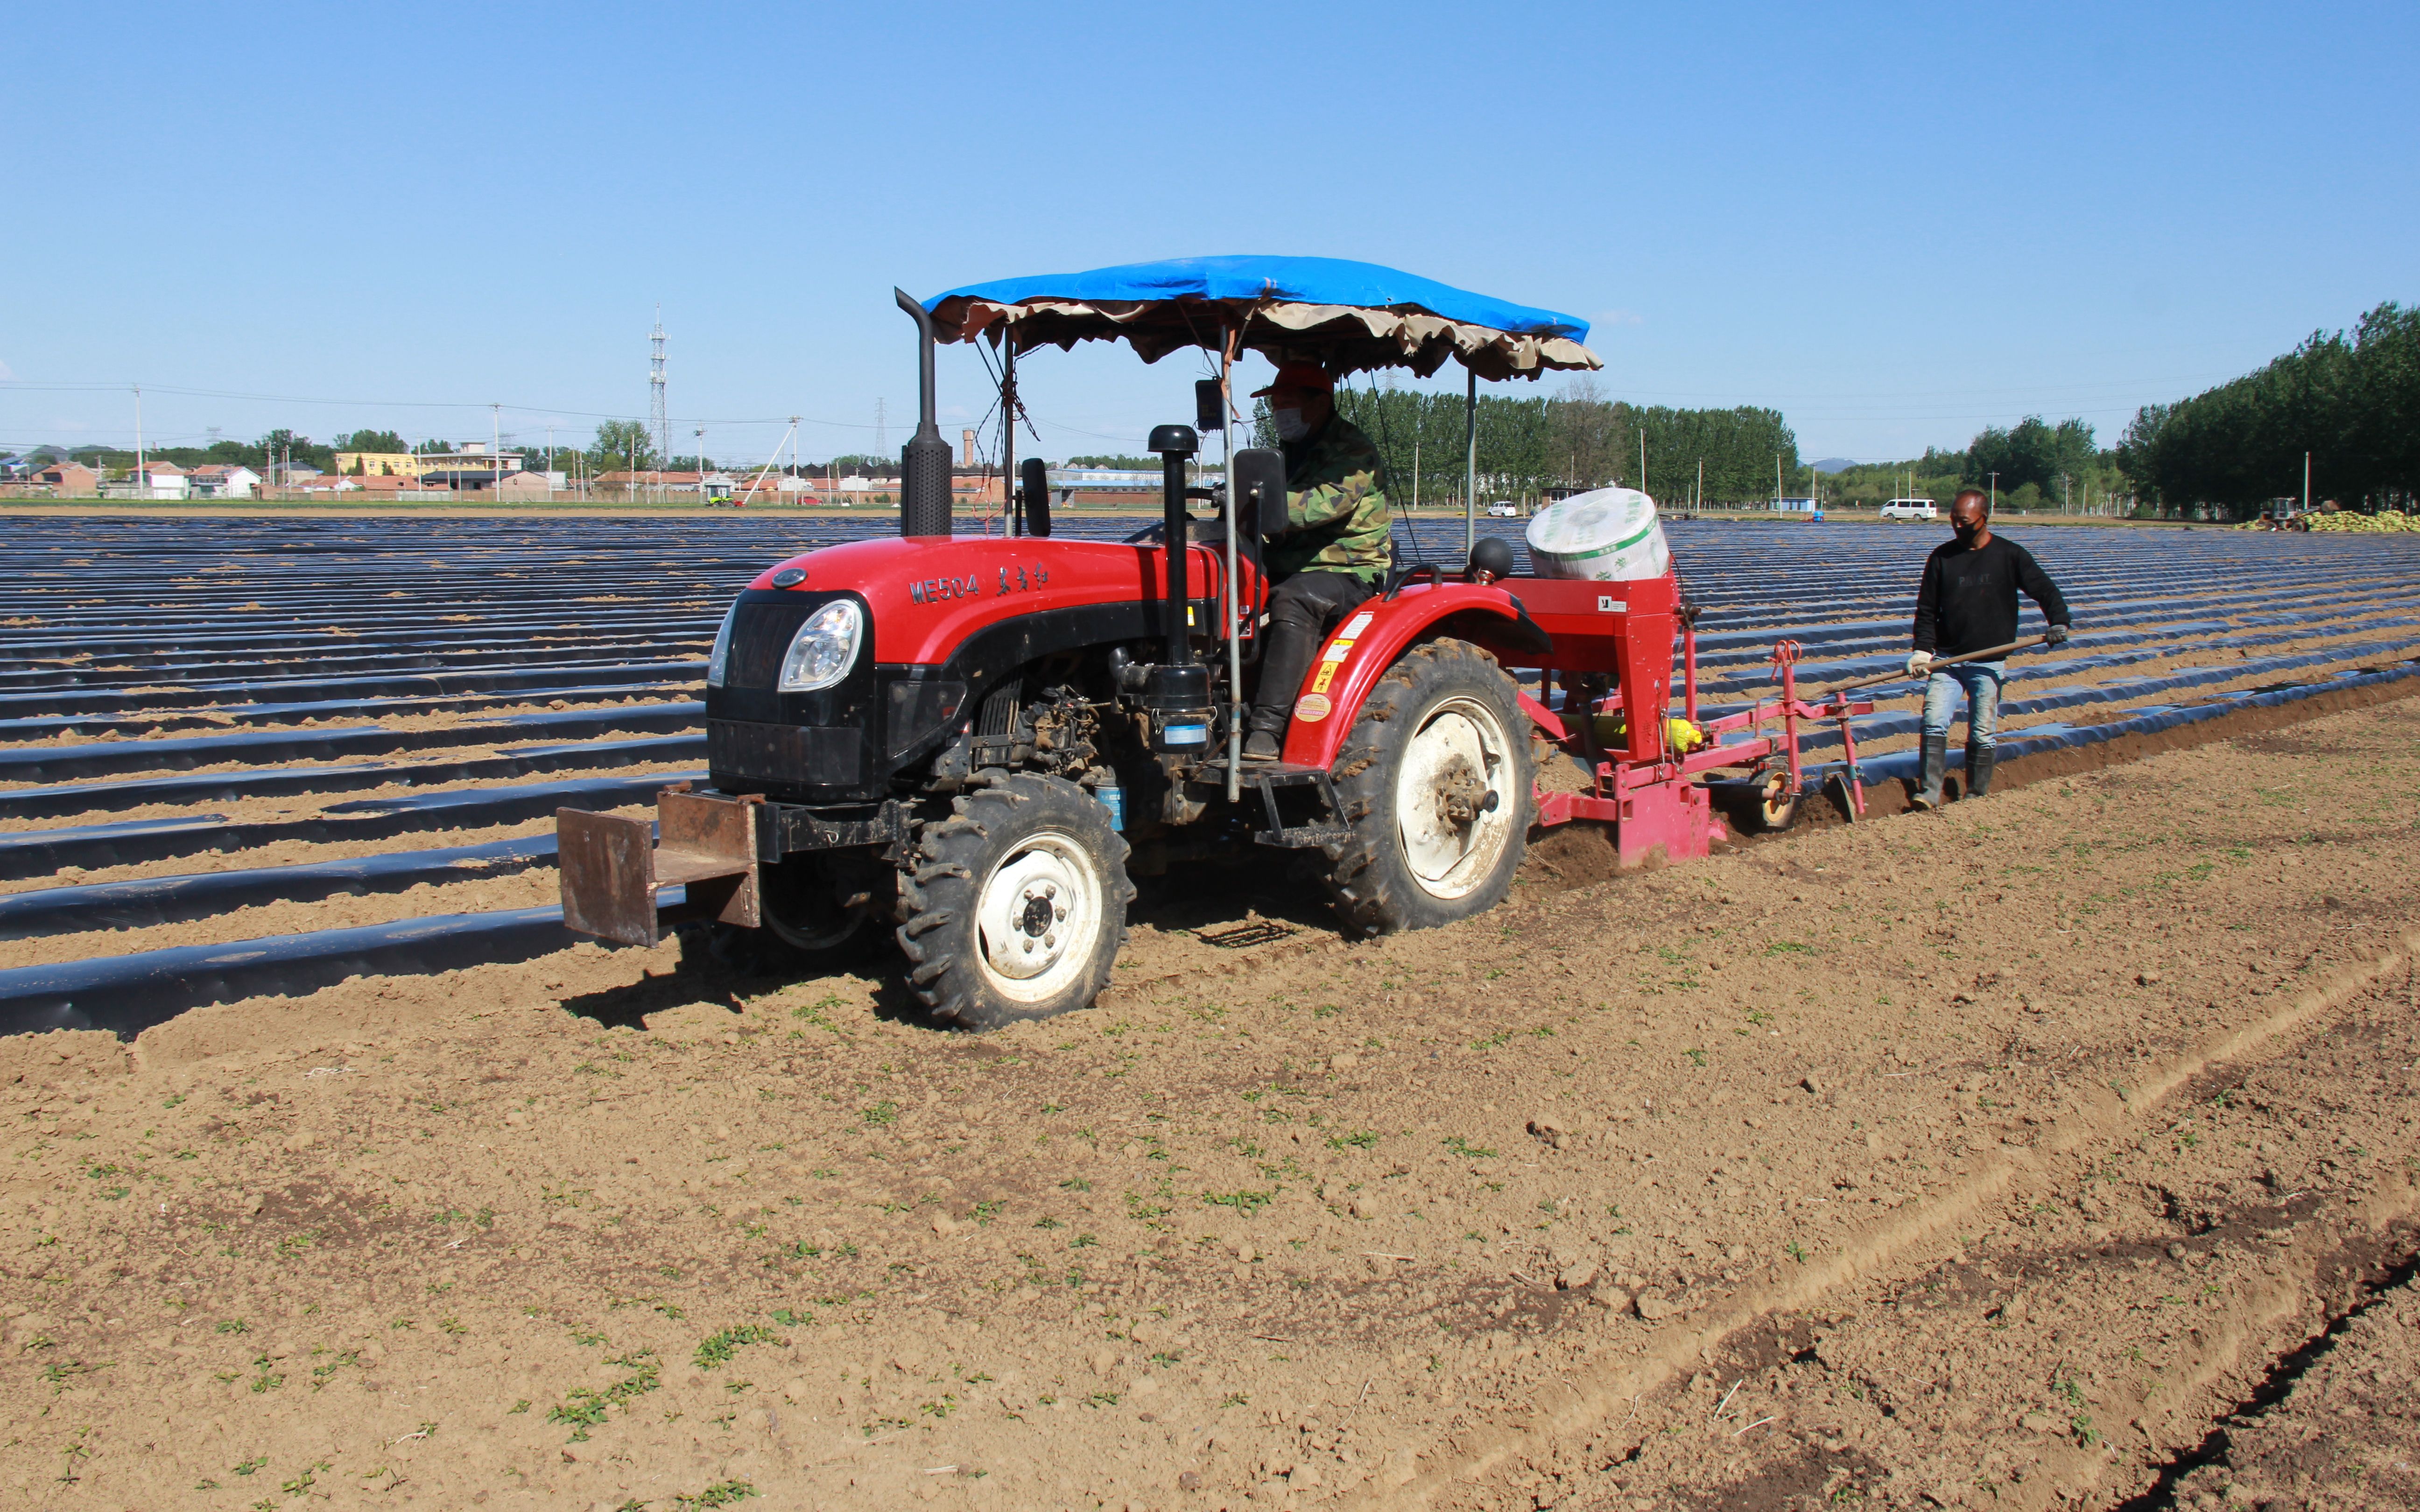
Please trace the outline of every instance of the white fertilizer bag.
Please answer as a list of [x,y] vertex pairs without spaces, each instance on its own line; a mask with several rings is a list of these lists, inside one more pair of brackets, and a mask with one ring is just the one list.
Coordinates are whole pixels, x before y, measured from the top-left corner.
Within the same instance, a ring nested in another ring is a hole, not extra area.
[[1528,522],[1527,540],[1536,577],[1606,581],[1630,581],[1660,578],[1670,569],[1669,550],[1652,500],[1643,492],[1617,486],[1579,494],[1543,508]]

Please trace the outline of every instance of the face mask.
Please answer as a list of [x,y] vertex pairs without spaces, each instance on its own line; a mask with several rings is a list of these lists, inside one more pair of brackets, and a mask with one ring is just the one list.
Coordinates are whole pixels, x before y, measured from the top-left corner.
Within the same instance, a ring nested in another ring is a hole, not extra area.
[[1959,540],[1962,542],[1971,543],[1983,528],[1983,523],[1979,519],[1972,524],[1953,522],[1953,531]]
[[1272,411],[1272,423],[1281,440],[1291,442],[1302,440],[1308,436],[1310,429],[1298,409],[1285,408]]

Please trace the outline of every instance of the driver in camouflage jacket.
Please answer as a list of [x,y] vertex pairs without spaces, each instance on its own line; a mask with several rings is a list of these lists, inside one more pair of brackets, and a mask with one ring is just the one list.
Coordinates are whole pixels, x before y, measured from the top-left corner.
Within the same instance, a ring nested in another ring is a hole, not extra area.
[[1335,412],[1331,378],[1315,363],[1287,363],[1256,397],[1267,397],[1287,466],[1287,507],[1284,527],[1268,532],[1263,558],[1273,584],[1258,690],[1249,721],[1245,759],[1271,762],[1279,757],[1298,690],[1317,646],[1342,618],[1374,592],[1390,561],[1390,531],[1384,466],[1370,438]]

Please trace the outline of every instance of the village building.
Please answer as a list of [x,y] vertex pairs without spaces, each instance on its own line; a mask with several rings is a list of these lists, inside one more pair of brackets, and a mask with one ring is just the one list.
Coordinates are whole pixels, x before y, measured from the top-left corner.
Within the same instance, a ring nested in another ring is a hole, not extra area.
[[187,486],[190,497],[219,499],[251,499],[256,497],[261,479],[257,472],[243,465],[207,464],[194,468],[187,476]]

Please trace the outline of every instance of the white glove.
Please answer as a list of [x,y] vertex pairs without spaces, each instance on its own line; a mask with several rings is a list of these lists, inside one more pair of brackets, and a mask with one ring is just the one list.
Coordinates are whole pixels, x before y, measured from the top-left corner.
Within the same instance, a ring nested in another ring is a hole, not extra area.
[[1906,673],[1912,677],[1927,675],[1934,657],[1931,652],[1919,650],[1912,653],[1906,662]]

